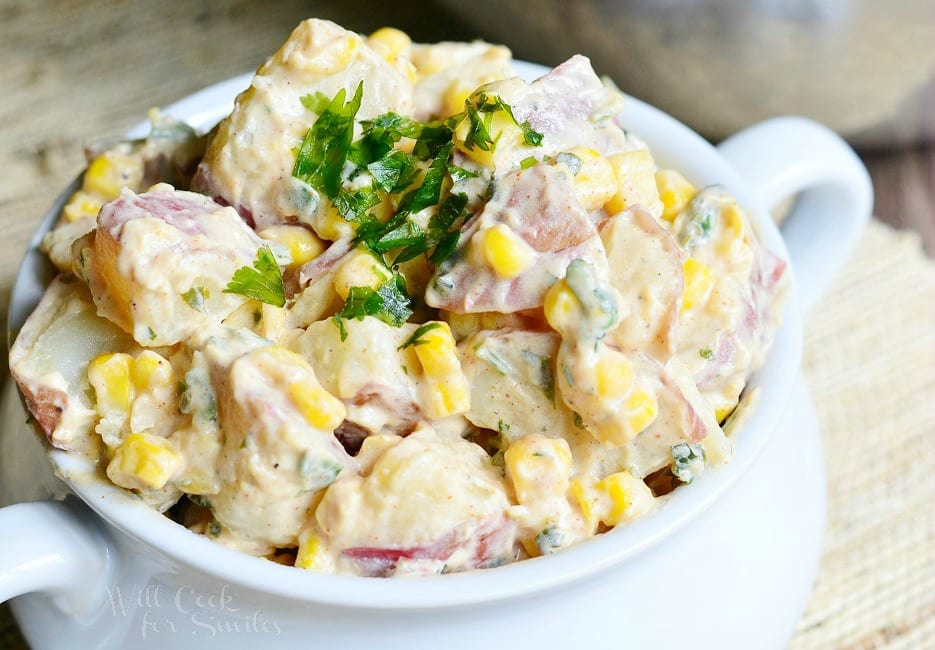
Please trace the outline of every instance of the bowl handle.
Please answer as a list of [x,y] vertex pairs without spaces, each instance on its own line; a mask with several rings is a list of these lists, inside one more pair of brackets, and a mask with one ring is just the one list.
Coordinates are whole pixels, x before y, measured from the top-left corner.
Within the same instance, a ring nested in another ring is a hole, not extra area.
[[830,284],[854,248],[872,209],[872,185],[867,170],[851,148],[835,133],[813,121],[796,117],[781,117],[759,123],[732,136],[719,145],[718,149],[760,198],[765,208],[771,210],[787,199],[802,192],[793,211],[781,228],[793,264],[801,306],[806,314]]
[[0,589],[0,603],[22,594],[40,592],[50,595],[61,609],[72,616],[98,609],[104,599],[110,575],[110,545],[97,527],[91,522],[83,506],[71,500],[66,502],[44,501],[11,505],[0,509]]

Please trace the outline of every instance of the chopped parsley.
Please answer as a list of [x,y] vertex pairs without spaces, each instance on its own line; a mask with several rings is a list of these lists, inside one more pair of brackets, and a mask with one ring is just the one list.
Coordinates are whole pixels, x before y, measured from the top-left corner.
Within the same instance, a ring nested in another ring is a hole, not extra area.
[[411,214],[417,213],[426,208],[435,205],[439,202],[442,183],[447,172],[448,159],[453,149],[453,143],[449,142],[439,149],[437,156],[427,170],[422,183],[417,189],[406,194],[400,203],[399,211]]
[[439,265],[453,253],[460,236],[460,230],[454,227],[462,219],[467,201],[467,196],[463,194],[454,194],[447,197],[440,207],[437,213],[430,218],[426,231],[414,236],[405,246],[395,259],[396,264],[403,263],[431,250],[430,261],[434,264]]
[[581,169],[582,163],[581,159],[576,155],[571,153],[563,152],[558,154],[555,159],[557,163],[561,163],[566,165],[572,173],[573,175],[577,175]]
[[479,110],[474,106],[468,105],[466,108],[466,115],[470,125],[465,137],[464,142],[465,147],[469,150],[478,149],[485,151],[493,151],[495,144],[495,140],[491,137],[490,130],[492,123],[493,114],[489,111],[482,116]]
[[467,179],[479,177],[477,173],[453,164],[448,164],[448,171],[454,183]]
[[330,198],[336,197],[341,189],[341,177],[353,138],[355,117],[360,106],[364,84],[360,81],[352,99],[345,104],[346,90],[342,88],[327,105],[316,94],[313,109],[319,113],[319,117],[307,132],[297,154],[292,175],[307,183]]
[[676,234],[677,242],[679,246],[690,253],[697,245],[705,242],[710,238],[719,217],[721,208],[717,201],[718,186],[713,186],[699,191],[690,201],[685,214],[681,218],[682,222]]
[[474,351],[477,357],[485,361],[489,364],[500,374],[505,376],[511,373],[513,369],[510,364],[497,354],[484,342],[474,347]]
[[551,357],[540,355],[528,349],[522,349],[522,358],[528,363],[532,371],[533,375],[532,381],[543,393],[547,399],[554,405],[555,398],[554,375],[552,368]]
[[313,94],[309,94],[301,97],[300,101],[305,108],[319,115],[323,114],[328,108],[332,101],[324,93],[317,91]]
[[391,193],[398,193],[407,187],[413,180],[418,172],[416,164],[408,154],[400,150],[392,149],[379,159],[372,162],[366,166],[378,186],[386,192]]
[[499,109],[504,111],[516,125],[523,131],[524,141],[527,145],[539,147],[542,144],[543,134],[533,129],[528,121],[518,122],[514,115],[511,107],[501,98],[497,96],[496,101],[496,105]]
[[[521,130],[526,145],[541,146],[543,135],[532,128],[528,121],[518,122],[509,104],[499,97],[480,93],[467,99],[464,112],[446,119],[422,122],[391,112],[360,122],[361,137],[354,141],[355,122],[364,91],[361,82],[349,100],[347,89],[341,89],[330,99],[319,91],[300,97],[301,105],[319,117],[307,131],[297,151],[292,175],[308,187],[329,198],[343,218],[355,225],[355,240],[379,256],[398,251],[392,263],[399,264],[424,254],[432,264],[439,265],[453,254],[460,238],[460,225],[469,217],[465,213],[468,198],[463,194],[446,194],[446,185],[479,175],[450,162],[454,146],[454,130],[466,120],[468,125],[463,144],[469,149],[494,150],[496,138],[491,132],[494,115],[501,111]],[[402,195],[390,200],[397,210],[389,220],[378,218],[371,209],[386,202],[390,195]],[[358,292],[351,306],[358,309],[377,300],[377,291]],[[365,172],[373,179],[369,186],[350,189],[345,183]],[[437,210],[427,223],[413,220],[410,216],[437,205]],[[395,146],[404,138],[414,140],[411,154]],[[281,305],[277,296],[266,295],[263,301]],[[525,167],[536,163],[535,157],[522,162]]]
[[706,359],[710,359],[713,355],[713,351],[710,348],[706,347],[707,348],[702,348],[699,350],[699,354],[702,358]]
[[418,346],[426,343],[427,341],[422,338],[426,333],[432,330],[437,329],[442,327],[442,324],[438,322],[430,322],[424,324],[417,328],[409,338],[401,345],[396,349],[401,350],[411,346]]
[[499,419],[497,425],[497,431],[501,434],[508,434],[510,430],[510,424],[506,423],[501,419]]
[[304,480],[304,486],[305,490],[319,489],[333,483],[343,469],[342,465],[336,461],[330,458],[313,457],[309,452],[305,452],[298,461],[297,470],[299,474]]
[[235,272],[230,282],[224,290],[225,293],[232,293],[242,295],[252,299],[279,307],[285,306],[285,292],[281,270],[271,250],[267,245],[258,250],[257,258],[252,267],[242,267]]
[[543,556],[551,553],[556,549],[561,546],[563,539],[561,532],[553,525],[548,525],[536,536],[535,540],[538,550]]
[[195,286],[190,289],[181,296],[191,308],[206,314],[206,300],[210,297],[210,293],[208,289],[200,286]]
[[694,478],[702,473],[704,469],[706,461],[704,446],[700,444],[689,445],[688,443],[682,442],[671,447],[671,454],[673,459],[672,470],[673,475],[681,481],[685,483],[691,483]]
[[394,273],[393,277],[375,290],[369,287],[351,287],[347,298],[343,307],[333,319],[341,334],[341,341],[346,340],[347,332],[343,323],[344,319],[363,320],[365,316],[373,316],[390,325],[397,327],[405,323],[412,313],[410,306],[411,301],[406,291],[405,281],[400,274]]
[[346,221],[362,223],[369,219],[367,212],[382,201],[374,187],[366,187],[351,191],[342,190],[332,199],[336,208]]

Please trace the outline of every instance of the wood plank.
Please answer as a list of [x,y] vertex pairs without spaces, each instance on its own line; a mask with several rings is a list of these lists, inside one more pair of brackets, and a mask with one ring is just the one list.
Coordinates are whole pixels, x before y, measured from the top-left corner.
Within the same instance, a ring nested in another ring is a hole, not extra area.
[[926,252],[931,256],[935,256],[935,147],[918,147],[879,152],[866,152],[861,155],[873,180],[875,195],[874,213],[882,221],[898,228],[915,230],[921,235]]

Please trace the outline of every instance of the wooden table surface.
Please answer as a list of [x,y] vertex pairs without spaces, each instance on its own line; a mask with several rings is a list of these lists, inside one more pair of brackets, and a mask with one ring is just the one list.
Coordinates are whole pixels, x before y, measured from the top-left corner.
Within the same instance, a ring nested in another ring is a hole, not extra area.
[[[298,0],[258,3],[245,0],[226,0],[211,3],[168,0],[159,3],[47,0],[3,0],[0,4],[0,84],[4,89],[0,110],[0,224],[0,322],[6,321],[6,307],[19,261],[40,217],[59,191],[83,168],[82,147],[96,139],[115,137],[140,120],[151,106],[163,106],[204,86],[254,68],[283,41],[297,22],[311,14],[333,19],[364,33],[388,23],[404,28],[419,40],[460,39],[476,37],[443,10],[415,2],[321,2],[314,5]],[[875,184],[877,217],[888,223],[920,232],[930,255],[935,254],[935,148],[863,153]]]

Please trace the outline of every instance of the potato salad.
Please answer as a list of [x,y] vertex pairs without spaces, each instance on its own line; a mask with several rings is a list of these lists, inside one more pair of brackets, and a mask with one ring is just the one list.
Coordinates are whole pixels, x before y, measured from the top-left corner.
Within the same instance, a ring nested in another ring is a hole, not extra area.
[[206,135],[155,111],[149,137],[90,152],[88,169],[43,246],[59,272],[12,346],[9,364],[33,418],[52,446],[95,459],[102,479],[124,488],[190,530],[250,554],[309,570],[368,576],[428,575],[492,567],[561,550],[646,514],[672,489],[731,459],[730,422],[771,342],[785,286],[785,263],[760,245],[743,207],[720,186],[697,187],[675,169],[659,168],[646,145],[618,121],[624,97],[577,55],[529,84],[515,75],[509,49],[481,42],[420,44],[390,27],[364,37],[324,20],[302,22],[236,100],[233,111]]

